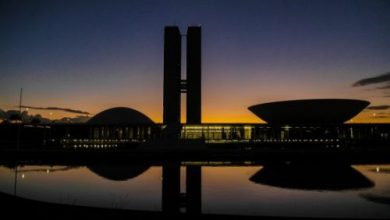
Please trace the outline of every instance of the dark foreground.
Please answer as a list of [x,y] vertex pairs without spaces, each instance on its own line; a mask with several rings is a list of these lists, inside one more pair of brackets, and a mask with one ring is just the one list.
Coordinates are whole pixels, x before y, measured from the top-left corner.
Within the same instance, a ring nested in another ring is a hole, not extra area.
[[[2,216],[9,216],[16,219],[76,219],[95,219],[93,220],[102,219],[165,219],[169,218],[190,219],[248,219],[303,219],[307,220],[312,219],[316,219],[318,218],[286,217],[252,216],[222,215],[206,214],[191,215],[183,213],[174,215],[162,212],[144,211],[125,210],[117,209],[98,208],[77,206],[57,204],[35,201],[0,193],[0,201],[3,207],[2,212]],[[337,220],[336,218],[332,218],[333,220]],[[326,219],[325,217],[320,219]]]
[[377,164],[390,162],[390,146],[378,148],[334,149],[318,149],[296,148],[279,149],[265,148],[256,149],[238,148],[201,148],[197,149],[182,147],[184,148],[131,149],[126,149],[88,150],[84,149],[76,150],[59,150],[35,149],[13,150],[0,150],[0,161],[9,160],[25,161],[36,160],[48,162],[53,161],[62,161],[67,163],[78,162],[85,163],[83,162],[105,161],[109,162],[113,161],[118,162],[143,162],[166,161],[259,161],[263,163],[291,161],[304,162],[318,161],[327,162],[335,162],[353,164]]

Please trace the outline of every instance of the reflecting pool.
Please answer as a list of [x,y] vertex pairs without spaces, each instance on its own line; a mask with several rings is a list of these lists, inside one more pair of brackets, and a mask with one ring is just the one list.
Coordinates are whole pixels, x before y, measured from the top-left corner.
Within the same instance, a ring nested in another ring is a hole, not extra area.
[[91,164],[85,165],[25,163],[16,165],[12,164],[1,164],[0,169],[0,191],[5,193],[35,200],[74,205],[123,209],[165,212],[173,213],[178,212],[256,216],[324,217],[337,218],[390,218],[390,164],[372,165],[322,165],[285,163],[281,164],[264,164],[252,162],[231,163],[227,162],[176,162],[148,164],[144,163],[130,164]]

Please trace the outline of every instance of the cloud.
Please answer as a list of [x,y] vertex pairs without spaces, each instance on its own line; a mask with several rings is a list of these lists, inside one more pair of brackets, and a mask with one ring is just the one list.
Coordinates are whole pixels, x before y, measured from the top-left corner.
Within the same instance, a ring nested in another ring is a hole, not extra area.
[[390,89],[390,84],[387,85],[375,88],[378,89]]
[[370,106],[365,109],[374,110],[385,110],[390,109],[390,105],[379,105],[375,106]]
[[[21,120],[24,123],[34,123],[34,121],[40,123],[46,124],[51,123],[51,120],[46,118],[44,118],[40,115],[38,114],[34,115],[30,115],[28,111],[19,112],[19,110],[9,110],[3,113],[5,114],[2,116],[0,116],[0,120],[1,119],[5,121],[10,122],[17,120]],[[0,108],[0,112],[2,111]]]
[[[7,122],[11,122],[17,120],[22,120],[23,123],[36,123],[41,124],[62,123],[83,123],[87,122],[90,118],[89,116],[83,115],[79,115],[73,118],[69,117],[64,118],[57,120],[53,120],[53,121],[47,118],[45,118],[38,114],[34,115],[30,115],[28,111],[24,111],[20,113],[19,110],[9,110],[5,112],[1,109],[0,110],[0,119],[5,121]],[[25,108],[28,106],[23,106],[21,107]]]
[[351,86],[356,87],[357,87],[369,85],[374,84],[386,82],[390,82],[390,72],[387,72],[387,73],[377,76],[369,78],[365,78],[360,80],[356,82]]
[[28,108],[38,110],[55,110],[68,112],[72,113],[88,115],[90,114],[89,112],[78,110],[66,108],[54,107],[42,107],[26,106],[20,106],[23,108]]
[[371,118],[380,119],[390,118],[390,113],[388,112],[381,112],[377,113],[374,113],[371,117]]
[[389,118],[389,116],[375,116],[372,118],[379,118],[380,119]]
[[65,123],[85,123],[91,118],[87,116],[78,116],[74,118],[65,117],[58,120],[55,120],[54,123],[60,123],[58,124]]

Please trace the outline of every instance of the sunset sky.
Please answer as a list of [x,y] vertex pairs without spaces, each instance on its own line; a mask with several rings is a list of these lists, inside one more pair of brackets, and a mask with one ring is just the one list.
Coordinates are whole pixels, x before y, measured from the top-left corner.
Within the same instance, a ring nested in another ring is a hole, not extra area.
[[[267,102],[294,99],[321,98],[344,98],[363,99],[371,102],[371,110],[366,110],[353,120],[357,122],[390,122],[390,1],[370,0],[366,1],[332,0],[321,1],[301,0],[280,1],[242,0],[155,0],[117,0],[113,1],[87,0],[0,0],[0,109],[6,110],[15,109],[18,104],[20,87],[24,90],[23,105],[67,108],[89,112],[93,115],[108,108],[122,106],[134,108],[144,113],[157,122],[162,122],[163,54],[163,37],[164,25],[178,25],[184,34],[188,25],[202,25],[202,100],[203,122],[262,122],[246,108],[251,105]],[[79,114],[61,111],[31,110],[31,114],[40,114],[48,118],[75,117]]]

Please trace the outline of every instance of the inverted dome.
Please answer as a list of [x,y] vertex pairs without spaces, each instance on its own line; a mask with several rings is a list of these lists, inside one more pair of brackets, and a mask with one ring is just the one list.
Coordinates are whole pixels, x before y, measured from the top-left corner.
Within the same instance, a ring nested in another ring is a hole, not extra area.
[[106,179],[117,181],[124,181],[129,179],[134,178],[140,175],[150,168],[150,166],[148,165],[136,165],[130,166],[103,164],[99,164],[101,165],[97,165],[87,166],[89,170],[90,170],[96,174]]
[[350,119],[359,113],[367,106],[371,103],[367,102],[369,101],[348,99],[309,99],[305,100],[297,100],[274,102],[255,105],[248,108],[253,113],[268,123],[273,124],[340,124]]
[[250,180],[255,183],[283,188],[311,190],[343,190],[365,188],[373,187],[375,185],[372,181],[350,166],[341,164],[317,164],[313,163],[307,164],[274,164],[266,165],[251,177]]
[[118,107],[114,108],[108,109],[99,113],[93,117],[87,122],[88,124],[101,125],[119,125],[140,124],[153,124],[154,122],[148,117],[142,113],[136,110],[130,108],[124,107]]

